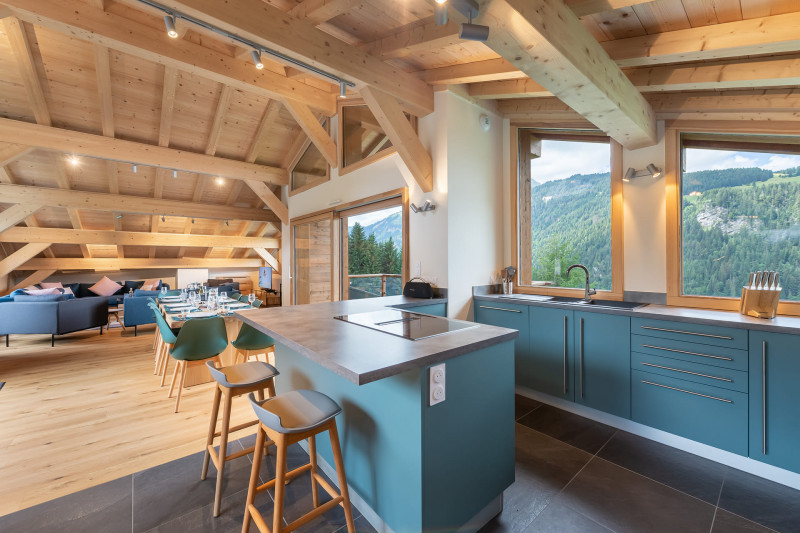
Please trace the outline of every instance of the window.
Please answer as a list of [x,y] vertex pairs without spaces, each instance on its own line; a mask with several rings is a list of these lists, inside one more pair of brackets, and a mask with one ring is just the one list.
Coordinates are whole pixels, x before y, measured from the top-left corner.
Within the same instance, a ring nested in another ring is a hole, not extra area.
[[[308,138],[299,150],[299,155],[290,167],[290,195],[304,191],[322,183],[330,179],[330,167],[319,149]],[[327,130],[328,120],[323,118],[322,124]]]
[[736,305],[750,272],[773,270],[779,273],[783,300],[800,302],[800,144],[800,140],[774,136],[745,136],[714,134],[681,133],[680,137],[679,228],[680,276],[678,282],[681,296],[732,298]]
[[[367,105],[349,99],[345,102],[339,102],[339,129],[338,134],[339,144],[339,174],[341,175],[364,166],[392,154],[395,150],[390,140]],[[409,121],[416,127],[416,118],[406,114]]]
[[607,296],[622,296],[621,239],[621,180],[619,160],[620,147],[607,137],[590,132],[572,133],[526,129],[519,129],[518,162],[518,231],[519,269],[518,286],[537,287],[536,292],[553,293],[567,293],[562,288],[583,288],[585,281],[583,270],[575,269],[567,276],[568,265],[579,263],[587,266],[590,276],[590,286],[599,291],[607,291]]

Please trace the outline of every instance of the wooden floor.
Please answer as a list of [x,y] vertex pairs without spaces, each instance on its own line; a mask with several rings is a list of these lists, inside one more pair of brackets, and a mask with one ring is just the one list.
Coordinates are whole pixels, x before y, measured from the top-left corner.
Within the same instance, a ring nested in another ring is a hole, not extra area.
[[[153,375],[152,329],[144,327],[138,337],[114,327],[100,336],[96,330],[79,332],[57,338],[55,348],[50,348],[50,337],[43,335],[12,335],[9,349],[0,344],[0,381],[6,382],[0,393],[0,516],[203,450],[213,396],[213,384],[198,385],[184,390],[180,413],[174,414],[174,399],[167,399],[167,386],[159,388],[159,377]],[[245,398],[235,400],[231,426],[252,418],[253,413]],[[231,437],[237,438],[255,430],[251,428]]]

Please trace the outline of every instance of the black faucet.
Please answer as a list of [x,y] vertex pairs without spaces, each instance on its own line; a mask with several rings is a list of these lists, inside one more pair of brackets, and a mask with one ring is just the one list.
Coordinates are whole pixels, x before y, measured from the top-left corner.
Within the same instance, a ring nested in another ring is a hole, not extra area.
[[570,274],[570,273],[573,268],[578,268],[582,269],[585,273],[585,295],[582,301],[589,303],[592,301],[590,296],[596,294],[596,290],[589,287],[589,271],[584,265],[580,264],[573,264],[568,267],[566,271],[567,278]]

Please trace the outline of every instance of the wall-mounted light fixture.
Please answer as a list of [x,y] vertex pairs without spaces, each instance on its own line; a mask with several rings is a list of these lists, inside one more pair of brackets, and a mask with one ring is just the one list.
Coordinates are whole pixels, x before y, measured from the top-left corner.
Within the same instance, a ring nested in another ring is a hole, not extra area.
[[631,179],[641,177],[650,177],[654,179],[661,177],[663,173],[662,170],[651,163],[652,164],[648,164],[646,168],[641,170],[637,170],[632,167],[628,168],[623,178],[623,182],[629,182]]
[[432,211],[436,209],[436,205],[430,200],[426,200],[422,206],[418,207],[413,203],[410,204],[410,208],[414,213]]

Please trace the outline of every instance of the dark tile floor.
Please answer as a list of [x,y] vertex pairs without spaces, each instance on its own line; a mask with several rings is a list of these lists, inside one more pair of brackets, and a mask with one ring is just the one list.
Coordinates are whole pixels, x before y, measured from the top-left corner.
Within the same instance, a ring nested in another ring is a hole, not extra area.
[[[516,481],[504,494],[504,511],[484,528],[481,533],[506,532],[601,533],[618,532],[669,533],[680,532],[729,533],[800,532],[800,492],[520,396],[516,402]],[[243,459],[229,463],[220,518],[211,517],[215,478],[213,465],[205,482],[199,480],[202,457],[200,453],[0,518],[0,532],[113,533],[240,532],[251,463]],[[290,522],[311,507],[310,479],[304,475],[287,486],[285,513]],[[338,507],[297,531],[330,533],[345,531],[344,513]],[[307,461],[307,454],[295,444],[287,458],[289,469]],[[263,482],[274,477],[274,453],[263,462],[261,477]],[[375,531],[357,509],[353,509],[357,532]],[[269,524],[272,511],[272,498],[262,494],[259,506]],[[252,444],[251,437],[230,444],[234,450]]]

